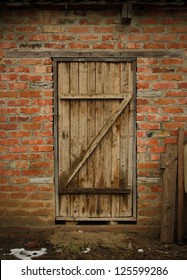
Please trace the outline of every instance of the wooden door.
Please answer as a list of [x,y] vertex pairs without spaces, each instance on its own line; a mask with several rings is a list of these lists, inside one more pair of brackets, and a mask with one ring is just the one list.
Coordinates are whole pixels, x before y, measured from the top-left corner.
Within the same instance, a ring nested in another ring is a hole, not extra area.
[[58,109],[57,113],[58,139],[58,215],[58,219],[66,221],[123,221],[134,218],[135,209],[133,209],[134,202],[133,179],[133,138],[134,134],[133,121],[133,110],[134,106],[133,87],[133,66],[132,62],[85,61],[66,61],[57,63],[57,74],[58,78],[57,87],[57,101]]

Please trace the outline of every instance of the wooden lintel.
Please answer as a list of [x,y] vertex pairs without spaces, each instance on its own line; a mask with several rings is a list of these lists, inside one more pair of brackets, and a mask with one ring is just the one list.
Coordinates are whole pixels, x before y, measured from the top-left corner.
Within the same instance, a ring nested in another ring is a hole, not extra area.
[[129,24],[131,22],[132,16],[132,4],[130,3],[126,3],[122,5],[122,14],[121,23],[123,24],[127,23],[125,24]]
[[131,192],[131,190],[130,189],[120,188],[60,188],[59,193],[62,194],[130,194]]
[[6,58],[50,58],[52,57],[54,61],[71,61],[75,60],[79,62],[81,60],[86,59],[89,61],[103,61],[104,59],[108,59],[112,60],[113,59],[121,61],[124,59],[135,59],[138,57],[150,57],[157,58],[166,56],[169,57],[183,57],[183,51],[179,50],[175,51],[175,50],[150,51],[148,50],[144,51],[140,50],[132,51],[132,50],[120,52],[102,52],[100,51],[86,52],[56,51],[52,50],[48,51],[32,50],[15,50],[13,51],[8,51],[6,55]]

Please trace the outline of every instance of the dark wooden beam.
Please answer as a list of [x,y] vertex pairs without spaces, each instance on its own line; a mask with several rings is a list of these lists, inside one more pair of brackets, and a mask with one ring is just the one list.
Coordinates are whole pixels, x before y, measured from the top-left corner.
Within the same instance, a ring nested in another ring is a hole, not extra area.
[[60,58],[65,57],[63,58],[72,57],[78,58],[85,57],[90,58],[90,60],[93,58],[98,58],[98,60],[101,58],[108,57],[113,58],[111,57],[117,58],[115,57],[122,58],[129,58],[146,57],[150,57],[157,58],[166,56],[167,57],[183,57],[184,55],[182,50],[172,51],[168,50],[158,51],[151,51],[147,50],[145,51],[140,50],[132,51],[131,50],[122,52],[103,52],[99,51],[87,52],[83,52],[61,51],[55,51],[53,50],[49,51],[45,50],[41,51],[29,50],[24,51],[20,50],[17,50],[13,51],[8,51],[6,57],[9,58],[48,58],[46,57]]
[[123,4],[122,7],[122,14],[121,23],[124,24],[130,24],[132,17],[132,4],[130,3],[125,3],[127,4]]
[[120,188],[60,188],[59,193],[62,194],[130,194],[131,192],[131,190],[130,189]]

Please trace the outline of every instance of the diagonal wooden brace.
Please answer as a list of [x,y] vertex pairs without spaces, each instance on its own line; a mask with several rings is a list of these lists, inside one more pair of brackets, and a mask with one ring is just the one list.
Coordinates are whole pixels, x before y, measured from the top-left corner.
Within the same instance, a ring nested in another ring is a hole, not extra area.
[[104,136],[125,108],[128,104],[132,98],[132,97],[130,94],[127,98],[123,99],[121,103],[117,106],[115,110],[111,116],[100,131],[87,149],[77,165],[73,171],[69,174],[68,178],[63,186],[63,188],[67,188],[67,187],[71,181],[92,153],[100,142]]

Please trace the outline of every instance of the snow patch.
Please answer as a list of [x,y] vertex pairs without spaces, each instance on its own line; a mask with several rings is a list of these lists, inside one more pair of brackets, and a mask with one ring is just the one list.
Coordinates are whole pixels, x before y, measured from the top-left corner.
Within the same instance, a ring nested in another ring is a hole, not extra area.
[[30,251],[26,250],[23,248],[14,248],[16,249],[11,249],[11,253],[8,255],[13,255],[17,258],[23,260],[30,260],[33,258],[31,257],[36,257],[41,256],[47,253],[47,249],[45,248],[41,248],[41,250]]

